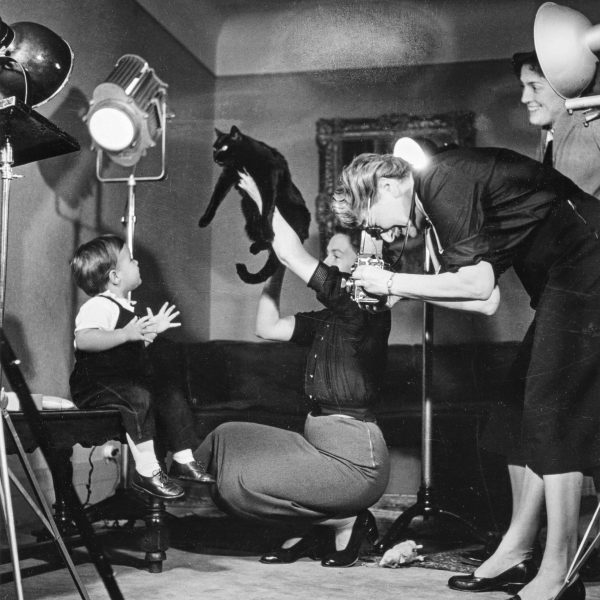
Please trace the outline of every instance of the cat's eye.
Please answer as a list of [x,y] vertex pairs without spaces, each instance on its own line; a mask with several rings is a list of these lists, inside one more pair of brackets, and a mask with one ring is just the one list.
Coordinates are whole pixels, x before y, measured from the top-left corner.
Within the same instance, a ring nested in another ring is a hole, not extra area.
[[226,151],[228,150],[228,146],[226,145],[225,145],[221,147],[220,151]]

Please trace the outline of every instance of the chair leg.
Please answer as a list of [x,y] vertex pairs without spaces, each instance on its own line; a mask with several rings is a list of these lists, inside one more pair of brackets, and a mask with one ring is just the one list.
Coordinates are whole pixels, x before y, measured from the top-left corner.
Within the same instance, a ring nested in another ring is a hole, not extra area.
[[164,501],[158,498],[148,498],[146,506],[145,519],[146,528],[142,536],[141,543],[141,549],[146,552],[145,557],[146,562],[151,573],[162,573],[162,562],[166,559],[166,551],[169,547],[170,541],[170,537],[169,528],[166,522],[166,513]]

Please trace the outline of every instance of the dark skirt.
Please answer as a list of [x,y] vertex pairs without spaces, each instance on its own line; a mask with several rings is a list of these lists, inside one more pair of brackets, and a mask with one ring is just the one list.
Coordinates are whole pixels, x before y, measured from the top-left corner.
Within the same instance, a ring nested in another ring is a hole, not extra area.
[[[523,343],[513,371],[514,388],[512,396],[493,409],[482,442],[483,448],[506,455],[510,464],[526,465],[539,475],[584,471],[600,467],[600,241],[591,233],[571,247],[568,253],[550,268],[536,307],[536,315]],[[566,243],[564,238],[557,237],[545,243],[554,248]],[[568,211],[564,219],[574,218]]]
[[315,417],[308,415],[303,435],[274,427],[244,422],[230,422],[219,426],[207,437],[196,452],[196,458],[206,464],[209,472],[216,477],[215,501],[223,509],[238,516],[266,521],[311,521],[352,516],[374,504],[385,492],[389,475],[389,457],[383,436],[377,424],[335,415]]

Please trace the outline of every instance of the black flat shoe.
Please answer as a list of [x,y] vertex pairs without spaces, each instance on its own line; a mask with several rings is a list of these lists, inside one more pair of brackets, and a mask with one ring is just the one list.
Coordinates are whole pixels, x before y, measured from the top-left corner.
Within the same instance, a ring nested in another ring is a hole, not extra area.
[[188,463],[183,464],[176,461],[172,462],[171,467],[168,473],[169,477],[185,481],[189,481],[197,483],[208,484],[216,483],[214,477],[207,473],[203,464],[195,460]]
[[279,548],[261,557],[259,561],[264,564],[289,564],[306,557],[316,560],[320,560],[324,555],[330,552],[335,547],[331,532],[317,528],[314,528],[293,545],[288,548]]
[[370,545],[374,544],[378,537],[378,533],[374,516],[367,509],[357,515],[348,544],[345,549],[332,552],[325,556],[321,562],[322,566],[327,567],[349,567],[353,565],[357,562],[361,549],[366,542]]
[[185,494],[184,490],[175,482],[170,479],[163,470],[158,470],[152,476],[148,477],[143,476],[136,472],[132,478],[131,483],[131,487],[141,492],[166,500],[172,500],[180,498]]
[[537,567],[532,559],[527,559],[507,570],[495,577],[490,578],[476,577],[472,574],[467,576],[453,576],[448,581],[448,587],[454,590],[476,592],[503,591],[510,593],[514,593],[518,591],[534,578],[537,572]]
[[[585,587],[582,580],[578,577],[568,586],[560,597],[560,600],[585,600],[586,594]],[[508,600],[521,600],[521,598],[518,594]]]

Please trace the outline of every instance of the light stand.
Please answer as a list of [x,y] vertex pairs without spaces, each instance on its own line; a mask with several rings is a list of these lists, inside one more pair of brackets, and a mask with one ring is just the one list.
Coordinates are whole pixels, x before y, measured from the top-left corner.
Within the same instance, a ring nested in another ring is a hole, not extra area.
[[[433,305],[423,302],[422,336],[422,370],[421,374],[422,392],[422,423],[421,454],[422,462],[421,483],[417,496],[417,502],[402,513],[394,522],[384,537],[375,544],[376,551],[384,552],[399,541],[406,538],[410,524],[415,517],[421,516],[425,519],[436,517],[442,517],[459,523],[477,539],[487,542],[487,536],[481,533],[477,528],[464,518],[456,513],[442,507],[437,501],[433,484],[432,461],[432,453],[433,431],[432,427],[433,407],[430,388],[433,360]],[[431,254],[427,243],[425,243],[424,270],[425,275],[432,273]],[[426,229],[425,235],[426,239],[428,234]]]

